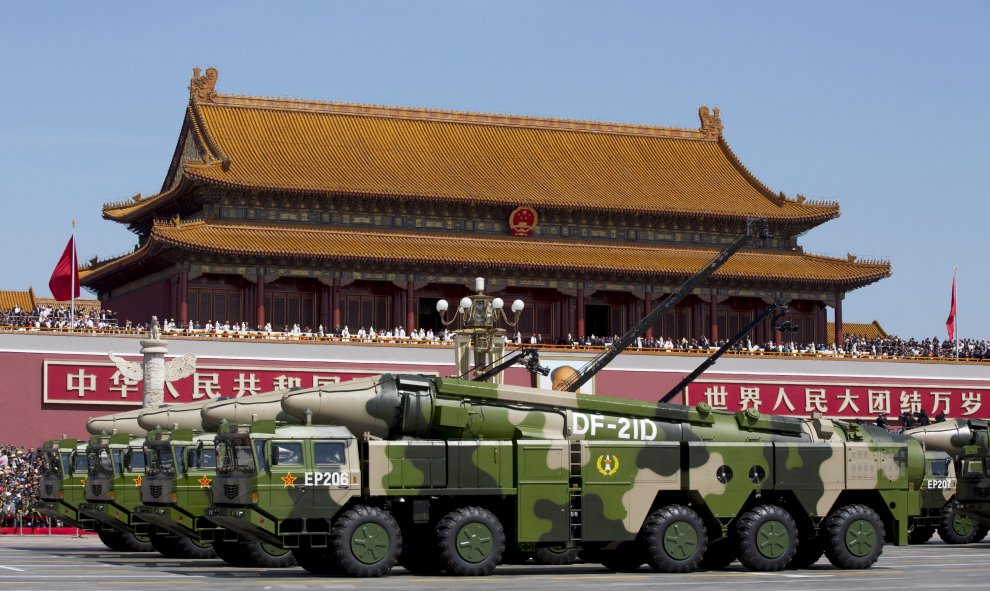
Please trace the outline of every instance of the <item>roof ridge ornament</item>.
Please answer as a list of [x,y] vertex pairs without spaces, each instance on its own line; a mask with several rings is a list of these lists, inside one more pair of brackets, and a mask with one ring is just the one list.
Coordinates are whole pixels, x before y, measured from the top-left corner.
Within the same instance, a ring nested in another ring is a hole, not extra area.
[[216,96],[215,87],[218,76],[218,70],[213,67],[208,67],[204,75],[200,75],[201,71],[199,67],[193,67],[193,76],[189,85],[190,99],[205,102],[212,102]]
[[701,123],[701,130],[706,139],[717,139],[721,136],[723,128],[723,123],[720,117],[720,110],[716,106],[711,113],[708,107],[703,105],[699,109],[699,116]]

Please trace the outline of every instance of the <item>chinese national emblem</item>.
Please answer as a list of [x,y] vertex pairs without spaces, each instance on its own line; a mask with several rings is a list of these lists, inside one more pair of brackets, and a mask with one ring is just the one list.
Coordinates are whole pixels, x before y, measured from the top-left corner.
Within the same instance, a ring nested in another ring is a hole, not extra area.
[[607,454],[603,455],[600,455],[597,460],[597,470],[604,476],[609,477],[615,475],[619,468],[619,462],[618,457]]
[[531,236],[537,223],[538,217],[535,209],[525,206],[521,206],[513,210],[509,217],[510,234],[513,236],[519,236],[526,237]]
[[295,488],[295,481],[298,477],[294,477],[291,473],[287,473],[285,476],[281,477],[283,484],[283,488],[288,488],[290,487]]
[[204,475],[201,479],[197,480],[200,486],[200,488],[210,488],[212,481],[211,479]]

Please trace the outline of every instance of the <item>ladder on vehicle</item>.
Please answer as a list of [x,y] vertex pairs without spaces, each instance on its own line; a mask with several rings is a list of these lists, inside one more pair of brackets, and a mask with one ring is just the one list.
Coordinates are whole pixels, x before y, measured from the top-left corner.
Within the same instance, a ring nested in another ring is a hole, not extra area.
[[570,441],[570,471],[568,483],[569,504],[568,508],[569,514],[568,521],[570,532],[570,540],[577,542],[581,540],[582,532],[582,497],[583,493],[582,464],[582,452],[581,441]]

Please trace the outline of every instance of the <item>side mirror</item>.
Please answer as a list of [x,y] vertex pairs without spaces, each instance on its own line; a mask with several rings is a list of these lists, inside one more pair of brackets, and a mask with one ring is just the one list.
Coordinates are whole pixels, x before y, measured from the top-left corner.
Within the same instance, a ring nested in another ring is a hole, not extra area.
[[130,471],[131,467],[132,451],[128,448],[123,454],[122,459],[123,467],[128,471]]
[[197,448],[191,448],[186,451],[186,466],[189,468],[200,468],[199,461],[199,456]]
[[73,450],[69,455],[69,459],[68,466],[67,475],[71,476],[73,475],[77,457],[77,451]]
[[272,444],[270,448],[270,460],[269,465],[274,466],[278,465],[278,461],[279,449],[277,445]]

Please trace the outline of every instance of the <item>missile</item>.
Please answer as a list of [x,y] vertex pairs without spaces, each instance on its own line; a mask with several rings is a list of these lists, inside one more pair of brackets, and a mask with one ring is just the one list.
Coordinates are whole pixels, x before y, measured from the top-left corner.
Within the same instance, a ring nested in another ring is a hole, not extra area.
[[951,455],[956,455],[962,452],[963,447],[974,445],[982,447],[989,447],[987,421],[960,419],[954,419],[946,421],[933,423],[929,425],[916,427],[904,430],[904,434],[925,443],[927,449],[935,451],[942,451]]
[[224,398],[212,400],[203,405],[200,410],[203,431],[217,431],[223,421],[244,424],[263,419],[272,419],[291,424],[300,424],[301,420],[282,412],[281,399],[289,390],[282,389],[262,394],[258,394],[246,397],[228,399]]
[[196,431],[204,431],[204,426],[201,411],[204,406],[214,402],[214,398],[201,401],[189,403],[163,405],[157,408],[148,408],[138,416],[138,424],[147,431],[158,428],[172,429],[177,428],[187,428]]
[[111,434],[116,433],[125,433],[135,437],[146,435],[146,429],[140,426],[139,421],[139,416],[148,409],[143,408],[139,408],[133,410],[120,412],[114,414],[90,418],[87,423],[86,428],[89,433],[95,435],[103,433]]

